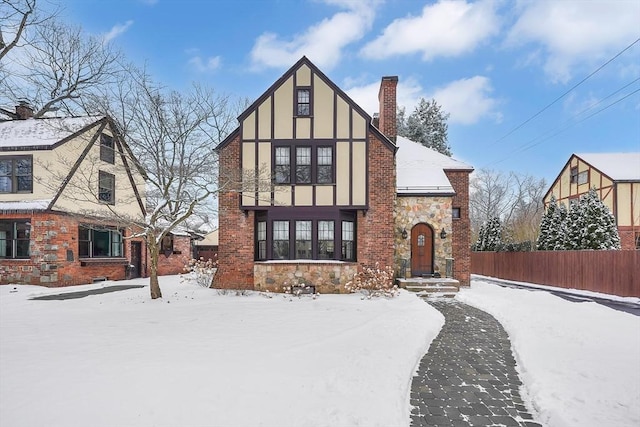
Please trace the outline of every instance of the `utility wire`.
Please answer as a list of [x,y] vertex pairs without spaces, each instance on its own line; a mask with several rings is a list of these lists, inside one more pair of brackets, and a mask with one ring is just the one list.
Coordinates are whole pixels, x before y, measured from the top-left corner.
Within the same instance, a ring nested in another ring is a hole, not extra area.
[[[615,105],[636,93],[640,92],[640,88],[629,93],[613,102],[585,117],[558,130],[557,132],[553,133],[553,129],[538,137],[531,140],[522,146],[520,148],[509,153],[509,155],[501,159],[486,165],[484,167],[503,162],[509,158],[514,154],[526,151],[564,132],[570,128],[598,114]],[[597,103],[575,115],[574,117],[576,117],[591,109],[606,99],[611,97],[613,93]],[[639,78],[625,86],[626,87],[639,80]],[[614,93],[620,92],[624,87]]]
[[518,130],[537,117],[571,92],[601,70],[606,66],[613,61],[640,41],[640,38],[638,38],[603,64],[583,79],[554,100],[536,113],[517,126],[511,130],[506,134],[492,143],[494,144],[500,142]]

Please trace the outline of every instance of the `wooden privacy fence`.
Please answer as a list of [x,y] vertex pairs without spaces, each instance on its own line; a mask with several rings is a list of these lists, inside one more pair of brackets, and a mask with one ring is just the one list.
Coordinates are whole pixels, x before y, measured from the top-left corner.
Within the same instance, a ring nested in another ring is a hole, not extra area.
[[640,250],[620,250],[616,251],[546,251],[524,252],[471,252],[471,273],[511,280],[574,289],[585,290],[627,297],[640,297]]

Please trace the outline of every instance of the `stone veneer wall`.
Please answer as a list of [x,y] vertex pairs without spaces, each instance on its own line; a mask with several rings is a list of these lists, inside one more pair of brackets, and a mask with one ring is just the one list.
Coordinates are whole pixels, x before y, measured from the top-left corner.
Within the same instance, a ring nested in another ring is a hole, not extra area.
[[[445,272],[446,258],[453,258],[452,229],[452,222],[451,213],[452,201],[451,197],[398,196],[395,209],[395,265],[399,278],[404,273],[405,277],[411,277],[411,230],[416,224],[423,223],[430,225],[434,233],[434,270],[440,272],[444,278]],[[440,232],[444,228],[447,233],[447,239],[440,239]],[[408,233],[407,239],[402,238],[401,233],[404,228]]]
[[334,262],[315,262],[311,263],[297,262],[268,261],[266,262],[255,262],[254,267],[254,281],[256,290],[268,290],[274,292],[282,292],[284,286],[307,285],[314,285],[318,293],[344,293],[344,285],[353,278],[354,274],[358,271],[358,265],[354,263]]
[[[81,221],[76,217],[60,213],[46,212],[12,213],[2,212],[2,219],[11,220],[28,220],[31,224],[30,259],[2,259],[0,266],[0,284],[7,284],[11,283],[41,285],[51,287],[86,284],[92,283],[94,278],[105,278],[109,280],[121,280],[126,278],[126,266],[130,261],[122,259],[102,259],[78,260],[78,227]],[[125,256],[129,259],[131,251],[131,239],[126,239],[124,247]]]

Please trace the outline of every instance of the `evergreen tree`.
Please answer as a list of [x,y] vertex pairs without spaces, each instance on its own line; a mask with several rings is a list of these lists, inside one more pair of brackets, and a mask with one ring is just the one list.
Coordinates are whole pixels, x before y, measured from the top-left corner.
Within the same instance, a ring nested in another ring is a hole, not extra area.
[[447,120],[451,114],[443,112],[441,106],[433,99],[426,101],[423,97],[412,113],[405,120],[405,111],[402,107],[397,114],[397,126],[398,134],[448,156],[452,155],[450,147],[448,144],[448,127]]
[[487,226],[487,229],[483,246],[485,251],[496,251],[502,243],[502,226],[499,217],[495,216],[490,219]]
[[549,249],[547,250],[567,250],[568,228],[567,220],[568,216],[568,211],[566,206],[561,202],[553,214],[551,226],[552,233],[548,241]]
[[543,214],[540,225],[540,232],[538,237],[536,246],[537,250],[553,250],[555,242],[552,243],[554,237],[554,217],[558,208],[557,201],[554,195],[552,195],[549,205],[545,212]]
[[483,223],[480,227],[479,229],[477,241],[473,244],[472,250],[477,251],[483,251],[483,242],[485,238],[486,232],[486,223]]
[[580,208],[583,219],[582,228],[579,233],[580,239],[580,249],[604,250],[611,249],[620,249],[620,242],[614,217],[609,209],[599,198],[595,189],[592,189],[580,199]]

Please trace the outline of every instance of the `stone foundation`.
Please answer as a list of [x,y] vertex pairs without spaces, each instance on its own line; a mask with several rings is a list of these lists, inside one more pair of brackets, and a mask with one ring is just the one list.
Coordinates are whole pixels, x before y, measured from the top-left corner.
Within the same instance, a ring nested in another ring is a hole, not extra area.
[[358,263],[334,262],[268,261],[266,262],[255,262],[254,267],[254,289],[260,291],[282,292],[284,287],[299,285],[314,285],[318,293],[343,293],[345,284],[353,278],[358,269]]

